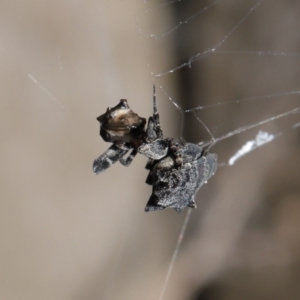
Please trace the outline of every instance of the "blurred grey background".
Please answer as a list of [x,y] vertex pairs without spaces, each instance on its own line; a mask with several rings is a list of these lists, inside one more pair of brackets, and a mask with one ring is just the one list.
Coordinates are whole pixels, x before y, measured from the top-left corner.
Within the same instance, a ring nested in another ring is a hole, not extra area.
[[[186,212],[178,215],[172,209],[146,215],[143,211],[152,189],[144,183],[147,173],[144,167],[147,160],[139,155],[128,169],[118,164],[102,174],[93,176],[92,161],[109,147],[98,135],[99,125],[96,119],[107,107],[116,105],[120,98],[127,98],[132,109],[145,118],[151,114],[152,83],[155,78],[158,88],[158,105],[165,134],[174,137],[181,135],[182,117],[173,103],[185,109],[262,95],[271,96],[207,108],[197,112],[215,137],[274,116],[300,106],[299,96],[288,94],[299,89],[299,51],[300,1],[263,1],[249,17],[245,18],[257,1],[221,1],[198,15],[212,1],[182,1],[163,6],[157,1],[0,1],[1,117],[0,244],[0,299],[10,300],[21,299],[91,300],[98,299],[158,299]],[[227,299],[300,299],[300,182],[299,129],[291,127],[299,121],[299,116],[294,114],[217,143],[211,150],[219,155],[219,163],[224,163],[244,144],[262,130],[281,135],[278,139],[244,157],[232,167],[220,167],[210,182],[199,191],[197,199],[198,209],[192,213],[164,299]],[[184,113],[183,137],[192,142],[211,139],[209,135],[192,113]],[[235,27],[235,31],[215,53],[193,63],[191,67],[159,77],[152,76],[180,65],[196,54],[217,45]],[[189,23],[178,26],[185,19]],[[174,25],[175,30],[165,35]],[[157,34],[157,38],[151,38],[151,33]],[[271,52],[259,55],[258,51]]]

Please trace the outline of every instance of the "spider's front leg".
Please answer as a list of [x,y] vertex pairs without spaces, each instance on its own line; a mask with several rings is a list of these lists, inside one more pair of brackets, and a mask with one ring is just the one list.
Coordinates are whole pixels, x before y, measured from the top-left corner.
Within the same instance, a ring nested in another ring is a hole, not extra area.
[[136,148],[134,148],[131,152],[126,159],[122,158],[120,159],[120,163],[125,166],[128,167],[131,163],[134,158],[138,152]]
[[144,155],[148,158],[152,160],[160,160],[168,154],[169,150],[170,139],[164,138],[159,119],[159,115],[157,109],[156,102],[156,98],[155,85],[153,85],[153,116],[149,117],[148,122],[146,133],[146,138],[142,144],[137,149],[139,153]]
[[159,119],[159,115],[157,110],[156,99],[155,85],[153,85],[153,115],[149,117],[146,131],[147,135],[147,142],[151,142],[157,139],[158,139],[162,138],[163,134],[160,123]]
[[152,160],[159,160],[167,155],[167,154],[169,150],[169,140],[167,139],[158,139],[148,143],[144,143],[138,147],[138,151],[139,153],[144,155],[148,158]]
[[103,154],[96,159],[94,161],[93,166],[93,170],[95,174],[99,174],[107,169],[113,164],[121,159],[128,151],[128,149],[121,149],[114,144],[106,150]]

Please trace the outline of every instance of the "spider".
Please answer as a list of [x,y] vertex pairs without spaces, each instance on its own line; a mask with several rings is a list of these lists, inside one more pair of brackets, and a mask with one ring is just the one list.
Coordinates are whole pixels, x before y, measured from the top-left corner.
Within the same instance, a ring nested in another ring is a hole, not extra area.
[[[191,143],[187,143],[182,139],[173,139],[163,136],[156,104],[155,84],[153,87],[153,115],[149,117],[147,128],[145,129],[146,119],[140,117],[131,110],[128,105],[126,100],[122,99],[118,105],[113,108],[108,108],[106,113],[97,118],[100,123],[100,134],[105,141],[111,142],[114,144],[94,161],[93,168],[95,173],[97,174],[105,170],[119,160],[124,166],[129,166],[136,154],[139,153],[145,155],[148,159],[146,166],[149,172],[146,183],[152,186],[152,193],[145,208],[145,212],[160,210],[167,208],[174,208],[177,212],[181,212],[186,206],[196,208],[195,199],[195,195],[201,186],[215,173],[217,165],[217,155],[205,152],[199,145]],[[127,159],[123,159],[124,155],[132,149]]]

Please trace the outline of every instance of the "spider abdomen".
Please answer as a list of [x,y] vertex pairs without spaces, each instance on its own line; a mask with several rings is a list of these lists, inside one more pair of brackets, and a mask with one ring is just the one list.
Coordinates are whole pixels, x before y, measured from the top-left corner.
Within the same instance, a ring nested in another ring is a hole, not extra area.
[[163,209],[168,207],[173,208],[178,212],[181,212],[183,208],[188,206],[196,208],[194,197],[197,192],[204,183],[215,173],[217,157],[215,154],[208,154],[205,156],[201,156],[202,149],[198,145],[188,143],[183,146],[182,153],[182,157],[183,163],[181,167],[177,168],[176,163],[176,159],[170,155],[155,164],[149,175],[151,177],[152,187],[152,194],[144,211],[154,211]]

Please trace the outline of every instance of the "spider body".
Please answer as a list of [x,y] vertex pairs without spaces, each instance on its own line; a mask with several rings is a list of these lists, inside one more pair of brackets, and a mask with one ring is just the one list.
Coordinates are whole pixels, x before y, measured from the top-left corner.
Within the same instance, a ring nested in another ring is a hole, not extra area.
[[[217,165],[217,154],[206,154],[198,144],[187,143],[181,139],[175,140],[170,138],[164,137],[160,124],[156,104],[155,85],[153,88],[153,115],[149,117],[147,127],[145,130],[146,119],[140,117],[129,108],[126,100],[120,100],[119,104],[113,108],[108,109],[106,113],[97,118],[100,123],[100,135],[105,141],[114,143],[103,154],[94,161],[93,168],[95,174],[102,172],[118,161],[127,167],[138,152],[149,158],[146,167],[149,171],[146,183],[152,186],[152,193],[145,209],[146,212],[151,211],[161,210],[168,207],[173,208],[178,212],[181,212],[183,208],[188,207],[196,208],[194,197],[201,186],[215,173]],[[122,159],[131,148],[132,150],[126,160]]]

